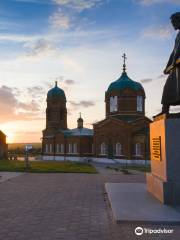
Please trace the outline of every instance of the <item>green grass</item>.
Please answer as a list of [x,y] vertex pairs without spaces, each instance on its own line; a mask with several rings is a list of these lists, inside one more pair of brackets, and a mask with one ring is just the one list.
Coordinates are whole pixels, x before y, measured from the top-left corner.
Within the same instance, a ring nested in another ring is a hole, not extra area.
[[[29,166],[28,172],[39,173],[97,173],[96,169],[91,165],[89,164],[84,163],[72,162],[66,161],[66,162],[46,161],[33,161],[31,162],[30,163],[30,168]],[[24,172],[26,171],[25,164],[23,161],[16,161],[0,160],[0,171],[20,172]]]

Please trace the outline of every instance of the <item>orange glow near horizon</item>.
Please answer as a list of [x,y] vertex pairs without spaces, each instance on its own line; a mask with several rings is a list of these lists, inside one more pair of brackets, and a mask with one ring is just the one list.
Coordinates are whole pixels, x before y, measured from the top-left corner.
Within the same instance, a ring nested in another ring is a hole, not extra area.
[[15,143],[16,139],[14,134],[13,133],[8,131],[9,132],[5,132],[7,139],[6,137],[6,142],[9,143]]
[[37,143],[41,142],[42,133],[43,123],[42,121],[16,121],[12,122],[8,122],[1,125],[0,124],[0,129],[6,136],[6,140],[7,144],[16,143]]
[[[40,120],[36,121],[16,121],[4,123],[0,125],[0,130],[5,134],[7,138],[6,139],[7,144],[18,143],[40,143],[41,141],[42,135],[42,131],[45,127],[45,121]],[[76,127],[76,114],[74,117],[75,121],[68,123],[68,127],[71,128],[72,128]]]

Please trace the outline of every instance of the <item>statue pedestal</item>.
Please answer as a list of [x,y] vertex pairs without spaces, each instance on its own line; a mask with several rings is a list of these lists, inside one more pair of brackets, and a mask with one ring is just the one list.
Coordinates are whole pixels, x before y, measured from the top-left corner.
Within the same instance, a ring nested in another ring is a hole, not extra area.
[[150,136],[151,158],[151,173],[146,174],[147,184],[147,190],[163,203],[171,205],[180,205],[180,119],[179,115],[175,114],[171,114],[167,115],[163,114],[155,118],[153,123],[150,124]]

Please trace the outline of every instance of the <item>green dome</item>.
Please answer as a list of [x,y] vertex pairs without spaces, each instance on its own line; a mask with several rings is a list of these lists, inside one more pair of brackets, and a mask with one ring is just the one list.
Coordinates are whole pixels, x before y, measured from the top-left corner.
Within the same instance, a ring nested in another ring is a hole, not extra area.
[[66,101],[66,97],[65,94],[63,90],[57,86],[57,81],[55,84],[55,87],[49,90],[47,94],[48,99],[49,98],[56,97],[60,97],[65,99]]
[[122,90],[126,88],[129,88],[136,91],[141,90],[144,92],[144,90],[141,84],[132,80],[128,77],[126,72],[123,72],[119,79],[111,83],[106,92],[107,93],[112,92],[110,91],[118,90],[116,91]]

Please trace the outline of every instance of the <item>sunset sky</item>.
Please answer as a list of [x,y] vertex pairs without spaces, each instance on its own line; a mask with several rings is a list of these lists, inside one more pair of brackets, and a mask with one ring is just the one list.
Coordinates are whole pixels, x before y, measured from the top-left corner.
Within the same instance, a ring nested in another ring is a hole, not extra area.
[[109,84],[118,78],[122,71],[122,53],[126,53],[128,58],[127,63],[127,70],[129,77],[143,84],[146,94],[146,114],[149,118],[160,111],[161,106],[160,102],[163,88],[166,78],[162,73],[174,44],[176,33],[172,27],[169,18],[171,14],[180,10],[180,0],[174,0],[0,0],[0,128],[8,137],[7,142],[39,142],[45,125],[46,93],[54,85],[54,81],[58,80],[58,85],[65,90],[67,99],[68,117],[68,128],[76,127],[76,122],[80,111],[87,127],[92,127],[92,123],[104,118],[105,113],[104,96]]

